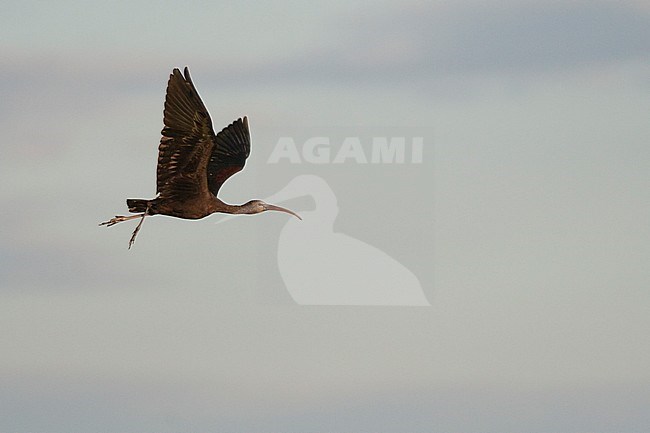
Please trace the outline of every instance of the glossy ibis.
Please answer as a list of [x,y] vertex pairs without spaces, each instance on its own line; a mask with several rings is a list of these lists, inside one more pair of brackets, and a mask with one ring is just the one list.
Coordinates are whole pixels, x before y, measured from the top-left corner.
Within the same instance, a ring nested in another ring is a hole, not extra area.
[[250,153],[250,135],[247,117],[239,118],[215,135],[209,114],[194,86],[186,66],[182,75],[179,69],[174,69],[168,82],[164,110],[164,125],[160,142],[157,169],[157,196],[153,199],[126,199],[129,212],[138,214],[130,216],[117,216],[99,225],[109,226],[136,218],[141,218],[129,241],[129,250],[133,244],[146,216],[159,214],[186,219],[200,219],[213,213],[244,214],[255,214],[267,211],[282,211],[301,218],[293,211],[258,200],[253,200],[241,205],[226,204],[217,198],[218,190],[229,177],[243,169],[246,160]]

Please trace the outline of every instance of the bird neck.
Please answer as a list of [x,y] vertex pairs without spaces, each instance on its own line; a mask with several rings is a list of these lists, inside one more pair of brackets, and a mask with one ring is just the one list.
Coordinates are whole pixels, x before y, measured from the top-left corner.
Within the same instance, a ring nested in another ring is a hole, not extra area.
[[217,213],[238,214],[248,214],[252,213],[251,208],[248,203],[241,205],[234,205],[228,204],[215,197],[212,202],[210,211],[212,213],[219,212]]
[[257,212],[254,212],[248,202],[247,204],[237,205],[228,205],[232,211],[233,214],[252,214]]

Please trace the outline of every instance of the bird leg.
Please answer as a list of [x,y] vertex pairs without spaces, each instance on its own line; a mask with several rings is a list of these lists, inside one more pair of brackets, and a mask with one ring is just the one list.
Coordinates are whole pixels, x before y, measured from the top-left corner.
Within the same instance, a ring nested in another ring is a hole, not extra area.
[[139,231],[143,223],[144,219],[147,214],[146,212],[141,215],[141,219],[137,226],[136,227],[129,241],[129,244],[128,249],[130,249],[132,245],[135,241],[137,234]]
[[138,215],[126,216],[116,216],[110,220],[99,224],[100,226],[105,225],[109,227],[118,223],[121,222],[137,218],[142,217],[145,215],[143,214],[136,214]]
[[109,227],[116,224],[120,222],[126,221],[137,218],[141,218],[140,222],[139,222],[134,231],[129,241],[129,249],[131,248],[142,225],[147,212],[143,212],[145,213],[129,216],[116,216],[110,220],[99,224],[100,226],[105,225]]

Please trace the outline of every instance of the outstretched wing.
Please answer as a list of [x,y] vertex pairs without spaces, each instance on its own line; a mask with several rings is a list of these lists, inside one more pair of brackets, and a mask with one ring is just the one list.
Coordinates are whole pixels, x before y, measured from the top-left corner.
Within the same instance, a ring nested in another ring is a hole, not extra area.
[[207,190],[206,176],[204,170],[216,139],[210,117],[192,82],[187,66],[182,75],[179,69],[174,69],[170,77],[167,88],[164,111],[164,126],[159,147],[157,171],[157,192],[163,197],[181,199],[197,194],[203,190]]
[[208,186],[211,192],[216,196],[221,186],[229,177],[243,169],[246,160],[250,153],[250,135],[248,121],[246,116],[235,121],[217,134],[215,141],[207,167],[207,172]]

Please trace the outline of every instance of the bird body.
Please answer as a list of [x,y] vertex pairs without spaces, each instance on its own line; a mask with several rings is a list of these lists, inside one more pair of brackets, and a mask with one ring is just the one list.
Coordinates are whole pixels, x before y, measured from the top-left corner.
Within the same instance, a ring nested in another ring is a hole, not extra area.
[[256,207],[261,210],[255,212],[255,205],[262,202],[258,200],[250,201],[242,205],[230,205],[211,195],[209,196],[192,196],[183,201],[173,201],[157,198],[151,200],[141,199],[127,199],[127,206],[129,206],[129,211],[134,213],[143,212],[147,212],[147,216],[159,214],[184,219],[201,219],[214,213],[243,214],[251,214],[258,213],[264,210],[260,205]]
[[216,212],[235,214],[254,214],[266,211],[282,211],[301,218],[290,210],[254,199],[242,205],[229,205],[217,198],[218,191],[227,179],[243,169],[250,152],[250,135],[247,117],[239,118],[215,135],[209,114],[196,90],[186,66],[182,75],[179,69],[174,69],[168,82],[163,119],[164,123],[159,148],[157,171],[157,197],[153,199],[126,199],[130,212],[140,214],[131,216],[118,216],[100,224],[108,226],[132,219],[141,218],[129,242],[130,249],[145,218],[157,214],[186,219],[200,219]]

